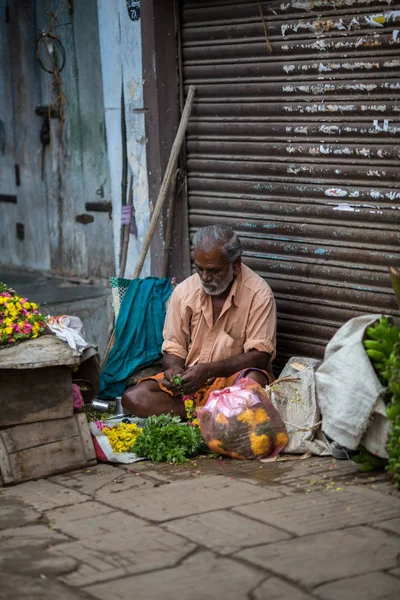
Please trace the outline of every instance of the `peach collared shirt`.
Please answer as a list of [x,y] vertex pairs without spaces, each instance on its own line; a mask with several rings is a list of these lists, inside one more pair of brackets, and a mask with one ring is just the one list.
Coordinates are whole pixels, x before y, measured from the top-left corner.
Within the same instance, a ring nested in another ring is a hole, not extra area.
[[163,332],[164,338],[162,351],[184,358],[186,366],[192,366],[200,362],[216,362],[254,349],[269,353],[274,359],[276,344],[276,306],[271,288],[264,280],[249,268],[242,264],[241,271],[234,281],[230,293],[216,322],[213,325],[212,297],[204,292],[197,274],[193,275],[177,286],[172,294],[168,308]]

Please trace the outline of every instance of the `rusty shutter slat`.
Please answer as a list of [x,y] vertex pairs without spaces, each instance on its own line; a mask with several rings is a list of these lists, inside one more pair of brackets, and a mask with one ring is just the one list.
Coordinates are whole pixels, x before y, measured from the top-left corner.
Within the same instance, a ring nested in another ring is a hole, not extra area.
[[256,0],[181,1],[183,85],[195,84],[198,92],[187,135],[189,218],[191,235],[199,228],[218,221],[231,225],[243,239],[244,261],[270,283],[278,303],[278,357],[281,364],[292,354],[322,357],[325,345],[340,325],[351,317],[368,312],[383,312],[399,316],[387,271],[388,264],[400,265],[400,76],[400,3],[387,0],[296,0],[261,2],[273,52],[269,54]]

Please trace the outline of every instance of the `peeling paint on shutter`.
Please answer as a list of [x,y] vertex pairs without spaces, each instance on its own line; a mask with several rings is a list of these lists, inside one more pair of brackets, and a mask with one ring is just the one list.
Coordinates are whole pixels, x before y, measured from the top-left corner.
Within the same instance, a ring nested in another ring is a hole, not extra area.
[[381,312],[398,315],[387,269],[389,264],[400,265],[400,145],[400,4],[389,0],[289,0],[281,2],[260,2],[273,50],[269,54],[257,0],[182,1],[181,6],[181,29],[184,85],[194,84],[198,90],[187,137],[189,218],[191,236],[199,228],[215,222],[232,225],[244,242],[244,262],[264,277],[272,287],[278,304],[278,354],[281,365],[291,355],[322,357],[326,343],[345,320],[367,312]]

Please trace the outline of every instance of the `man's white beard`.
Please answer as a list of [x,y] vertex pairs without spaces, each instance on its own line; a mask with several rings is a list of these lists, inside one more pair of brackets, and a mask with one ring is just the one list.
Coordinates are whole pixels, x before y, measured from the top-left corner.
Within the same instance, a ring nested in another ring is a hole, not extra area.
[[213,284],[205,284],[201,283],[203,290],[209,295],[216,296],[221,294],[226,291],[226,290],[231,283],[234,277],[233,269],[233,265],[231,263],[229,266],[229,270],[226,277],[224,281],[222,281],[219,285]]

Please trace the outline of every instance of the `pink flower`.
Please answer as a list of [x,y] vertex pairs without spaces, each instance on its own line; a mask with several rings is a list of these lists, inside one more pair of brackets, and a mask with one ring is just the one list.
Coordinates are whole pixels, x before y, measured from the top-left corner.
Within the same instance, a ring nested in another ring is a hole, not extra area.
[[28,310],[23,308],[21,311],[22,315],[26,317],[27,315],[28,317],[29,312]]
[[0,292],[0,296],[9,297],[7,298],[12,298],[12,295],[10,293],[6,292],[2,292],[1,294]]
[[73,407],[76,411],[77,410],[81,409],[84,403],[81,391],[78,385],[76,384],[72,384],[73,396]]
[[36,308],[35,310],[33,310],[34,315],[35,314],[39,314],[39,312]]
[[7,341],[9,342],[7,343],[14,343],[15,341],[13,338],[9,337]]
[[24,334],[28,334],[30,333],[32,329],[32,325],[26,322],[24,323],[23,332]]
[[14,324],[13,327],[14,332],[19,334],[21,333],[21,329],[19,325],[18,324]]

